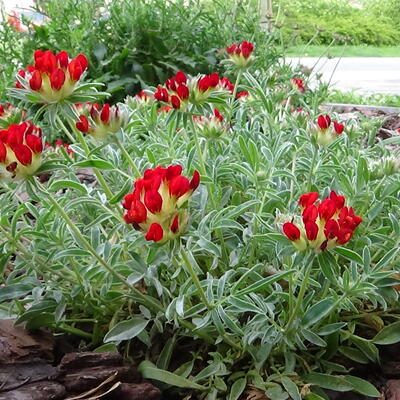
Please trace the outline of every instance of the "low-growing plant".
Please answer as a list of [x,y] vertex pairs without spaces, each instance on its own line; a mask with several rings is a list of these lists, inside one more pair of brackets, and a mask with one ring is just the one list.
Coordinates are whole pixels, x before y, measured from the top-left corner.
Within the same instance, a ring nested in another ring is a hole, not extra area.
[[[86,57],[74,53],[74,59],[50,52],[36,52],[34,66],[19,74],[17,86],[10,91],[26,114],[9,107],[0,118],[7,122],[0,134],[0,230],[1,266],[0,311],[3,317],[12,317],[29,329],[43,327],[80,337],[84,348],[101,351],[120,350],[136,360],[143,377],[159,382],[175,399],[194,391],[199,399],[239,399],[243,394],[278,399],[327,399],[324,389],[351,391],[378,398],[379,392],[371,383],[350,374],[353,365],[379,362],[379,346],[399,342],[398,286],[400,226],[398,137],[380,140],[374,131],[362,131],[355,121],[343,123],[339,116],[317,115],[320,93],[308,89],[306,78],[273,61],[269,70],[256,69],[258,53],[248,44],[228,45],[225,64],[233,81],[217,73],[192,75],[181,72],[115,106],[87,104],[87,96],[98,102],[105,94],[97,91],[96,83],[85,84]],[[55,132],[64,134],[72,143],[42,146]],[[73,76],[73,91],[62,92]],[[378,168],[383,156],[390,167]]]

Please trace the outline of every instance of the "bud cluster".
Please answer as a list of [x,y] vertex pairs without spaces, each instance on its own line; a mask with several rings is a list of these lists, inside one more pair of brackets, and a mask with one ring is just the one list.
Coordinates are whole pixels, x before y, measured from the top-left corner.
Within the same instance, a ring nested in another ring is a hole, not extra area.
[[301,220],[294,222],[287,222],[283,224],[283,232],[296,248],[300,251],[310,248],[317,252],[331,249],[337,246],[345,244],[351,239],[356,228],[363,221],[360,216],[355,215],[353,208],[345,206],[345,197],[338,195],[333,190],[329,197],[319,202],[317,200],[320,195],[316,192],[312,192],[304,194],[300,197],[299,203],[302,209]]
[[154,169],[145,170],[143,178],[136,179],[133,192],[125,196],[123,206],[127,211],[124,217],[126,222],[133,225],[135,229],[146,232],[145,237],[147,241],[163,242],[176,237],[183,233],[187,225],[189,217],[187,211],[181,208],[186,201],[190,198],[193,192],[199,185],[200,181],[200,175],[196,170],[190,180],[182,175],[182,167],[179,165],[174,165],[167,168],[159,166]]
[[42,132],[40,128],[34,126],[31,122],[27,121],[20,124],[12,124],[6,129],[0,130],[0,177],[16,179],[22,179],[30,175],[34,174],[41,164],[41,154],[43,150],[42,138]]

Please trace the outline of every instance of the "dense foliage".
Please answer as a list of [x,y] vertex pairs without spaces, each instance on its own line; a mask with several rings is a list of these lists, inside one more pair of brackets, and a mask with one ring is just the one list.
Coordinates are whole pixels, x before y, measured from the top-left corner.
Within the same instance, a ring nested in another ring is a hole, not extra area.
[[[273,59],[272,54],[275,50],[270,45],[274,37],[258,30],[259,21],[256,0],[237,1],[233,7],[231,1],[177,0],[115,1],[97,0],[86,2],[78,2],[74,0],[49,0],[38,6],[36,10],[47,18],[41,27],[24,20],[28,32],[17,32],[5,19],[0,32],[1,60],[5,69],[1,71],[3,79],[9,86],[12,82],[14,70],[31,62],[32,52],[37,49],[65,50],[71,53],[83,53],[89,58],[90,66],[88,78],[93,78],[107,85],[107,90],[115,101],[122,100],[126,95],[135,93],[141,89],[162,82],[179,69],[183,69],[189,73],[209,73],[220,68],[217,53],[228,43],[244,38],[251,39],[261,48],[270,53],[269,62]],[[268,67],[261,58],[260,65],[264,68]],[[2,87],[0,82],[0,97]]]
[[276,10],[278,17],[278,22],[283,24],[282,31],[286,43],[291,45],[311,42],[315,44],[330,44],[333,40],[337,44],[344,43],[356,45],[363,44],[381,46],[390,45],[395,46],[399,43],[400,35],[396,27],[398,23],[397,19],[399,14],[396,10],[399,2],[393,1],[366,1],[363,8],[351,6],[348,0],[316,0],[311,2],[306,0],[296,0],[292,1],[282,0],[276,2]]
[[[398,342],[398,294],[399,238],[399,163],[392,153],[398,138],[379,140],[372,125],[346,122],[346,127],[326,116],[315,117],[324,91],[313,92],[288,67],[276,64],[264,72],[244,70],[255,62],[250,44],[229,48],[229,72],[236,77],[236,86],[216,74],[189,77],[181,71],[163,84],[114,107],[82,105],[83,101],[103,98],[95,83],[87,85],[82,81],[88,62],[82,54],[71,60],[63,53],[35,52],[35,66],[18,75],[18,85],[8,93],[21,100],[22,114],[11,107],[5,108],[0,145],[1,184],[0,209],[2,286],[0,290],[1,316],[14,317],[29,328],[45,327],[79,336],[84,347],[101,351],[119,348],[138,360],[143,376],[163,383],[165,392],[196,390],[200,399],[238,399],[246,389],[276,399],[326,399],[323,388],[379,396],[377,391],[369,382],[347,374],[354,363],[378,362],[378,345]],[[72,144],[40,146],[41,130],[20,118],[42,125],[45,139],[62,130]],[[304,208],[302,223],[297,199]],[[318,203],[318,192],[329,199]],[[53,92],[54,101],[46,101]]]

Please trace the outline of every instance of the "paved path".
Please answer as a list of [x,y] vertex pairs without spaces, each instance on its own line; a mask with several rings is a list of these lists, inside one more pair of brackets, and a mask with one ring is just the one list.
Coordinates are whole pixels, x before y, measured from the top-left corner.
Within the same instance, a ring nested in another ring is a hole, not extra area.
[[384,93],[400,95],[400,57],[373,57],[355,58],[351,57],[330,59],[322,58],[306,57],[308,58],[289,58],[285,61],[296,64],[300,63],[310,68],[314,66],[314,74],[322,73],[322,80],[326,82],[330,80],[333,87],[345,91],[356,89],[360,92],[365,93]]

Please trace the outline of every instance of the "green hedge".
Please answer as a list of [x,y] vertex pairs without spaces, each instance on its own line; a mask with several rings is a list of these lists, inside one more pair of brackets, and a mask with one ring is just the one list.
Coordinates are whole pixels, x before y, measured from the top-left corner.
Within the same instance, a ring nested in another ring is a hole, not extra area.
[[329,44],[334,40],[355,45],[365,44],[379,46],[398,45],[400,41],[400,32],[396,25],[394,25],[389,15],[383,15],[374,13],[371,8],[358,9],[350,6],[347,1],[341,0],[330,1],[324,0],[316,0],[314,3],[307,0],[296,0],[288,2],[285,0],[282,2],[283,16],[284,14],[282,31],[286,43],[306,43],[310,41],[314,44]]

